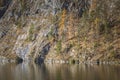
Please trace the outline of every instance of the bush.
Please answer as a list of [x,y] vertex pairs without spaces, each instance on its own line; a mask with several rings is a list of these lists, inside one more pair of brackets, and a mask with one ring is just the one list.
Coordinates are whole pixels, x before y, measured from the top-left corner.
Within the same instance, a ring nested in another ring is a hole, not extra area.
[[62,44],[61,40],[59,41],[58,41],[56,46],[56,50],[58,54],[61,53],[62,48]]
[[34,25],[32,24],[29,30],[29,36],[28,40],[31,41],[32,41],[33,36],[34,32]]

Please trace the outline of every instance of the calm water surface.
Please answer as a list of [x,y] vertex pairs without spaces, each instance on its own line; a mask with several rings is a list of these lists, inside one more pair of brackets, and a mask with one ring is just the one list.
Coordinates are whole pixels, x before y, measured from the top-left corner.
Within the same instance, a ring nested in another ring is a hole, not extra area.
[[16,64],[8,63],[10,64],[0,64],[0,80],[120,80],[120,65],[99,65],[87,64],[89,65],[85,64],[76,64],[72,65],[68,64],[47,64],[37,65],[32,63],[28,63]]

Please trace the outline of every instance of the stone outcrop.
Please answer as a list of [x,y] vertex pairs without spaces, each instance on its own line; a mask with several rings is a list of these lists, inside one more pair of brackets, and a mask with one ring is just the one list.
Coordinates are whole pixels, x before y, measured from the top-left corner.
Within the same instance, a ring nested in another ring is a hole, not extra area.
[[[86,16],[86,12],[90,13],[89,10],[91,4],[91,0],[74,0],[76,1],[70,0],[7,0],[10,1],[5,4],[6,8],[0,9],[0,52],[1,50],[0,55],[6,57],[7,55],[10,59],[14,59],[9,56],[11,55],[12,57],[14,53],[15,59],[19,57],[23,59],[25,61],[29,60],[34,61],[37,63],[40,63],[44,61],[52,61],[57,60],[54,62],[59,62],[63,63],[71,61],[73,62],[78,61],[92,61],[105,60],[114,56],[116,56],[118,60],[119,58],[119,45],[116,44],[118,43],[113,43],[113,45],[109,46],[107,45],[110,43],[114,42],[115,39],[111,39],[111,41],[104,41],[106,40],[103,34],[99,33],[100,34],[98,37],[98,29],[96,26],[97,21],[100,21],[95,19],[95,23],[93,19],[89,20],[91,21],[85,22],[90,19],[92,13]],[[116,35],[114,35],[114,31],[117,29],[119,30],[119,25],[112,29],[111,34],[117,38],[116,42],[117,42],[120,43],[118,38],[120,37],[119,32],[120,31],[116,31]],[[115,55],[114,55],[113,46],[116,50],[116,51]],[[108,55],[109,51],[113,54]],[[109,48],[112,49],[108,51]]]

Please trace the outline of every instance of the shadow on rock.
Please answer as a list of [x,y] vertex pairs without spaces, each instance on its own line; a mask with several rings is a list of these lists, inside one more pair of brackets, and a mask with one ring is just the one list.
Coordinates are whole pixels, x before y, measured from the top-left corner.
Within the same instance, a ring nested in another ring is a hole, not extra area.
[[23,61],[23,59],[19,57],[17,57],[16,62],[18,64],[22,63]]
[[36,64],[40,64],[44,62],[45,57],[48,53],[50,49],[50,43],[47,43],[42,49],[39,54],[39,57],[38,55],[36,59],[35,57],[35,62]]

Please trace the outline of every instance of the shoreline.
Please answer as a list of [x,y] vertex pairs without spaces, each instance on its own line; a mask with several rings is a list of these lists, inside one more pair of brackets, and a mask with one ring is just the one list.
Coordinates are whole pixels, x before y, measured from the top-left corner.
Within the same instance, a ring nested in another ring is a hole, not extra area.
[[82,61],[76,60],[72,61],[68,60],[51,60],[51,61],[49,60],[45,60],[44,63],[48,63],[57,64],[83,64],[81,63],[86,64],[120,64],[120,61]]
[[[47,63],[50,64],[83,64],[81,63],[86,64],[120,64],[120,61],[118,60],[110,60],[112,61],[108,60],[101,61],[99,60],[94,61],[88,60],[84,61],[83,59],[83,61],[81,60],[69,59],[71,60],[57,59],[43,59],[45,60],[41,63],[37,63],[33,60],[22,60],[21,62],[21,59],[14,60],[5,58],[6,57],[0,57],[0,63],[16,63],[20,64],[18,63],[29,62],[33,62],[37,64]],[[20,61],[19,62],[19,60],[20,60]]]

